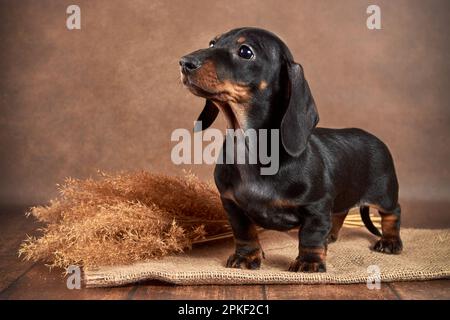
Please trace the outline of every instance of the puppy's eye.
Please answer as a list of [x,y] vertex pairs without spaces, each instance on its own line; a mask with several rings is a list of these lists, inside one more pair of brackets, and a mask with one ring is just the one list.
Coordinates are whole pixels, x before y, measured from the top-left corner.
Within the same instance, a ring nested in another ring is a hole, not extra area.
[[215,40],[211,40],[209,43],[209,47],[211,48],[214,47],[214,46],[216,42]]
[[242,58],[246,59],[250,59],[254,57],[254,55],[253,51],[250,49],[251,48],[245,45],[243,45],[239,48],[238,53],[238,55]]

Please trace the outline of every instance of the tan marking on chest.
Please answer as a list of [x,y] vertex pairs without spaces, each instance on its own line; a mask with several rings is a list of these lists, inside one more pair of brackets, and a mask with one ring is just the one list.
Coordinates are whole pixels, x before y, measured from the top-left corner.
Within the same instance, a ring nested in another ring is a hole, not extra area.
[[298,206],[298,204],[291,200],[285,199],[275,199],[270,202],[270,204],[271,206],[276,207],[281,207],[285,208],[296,207]]
[[259,88],[260,90],[264,90],[266,89],[268,85],[266,81],[262,80],[259,84]]

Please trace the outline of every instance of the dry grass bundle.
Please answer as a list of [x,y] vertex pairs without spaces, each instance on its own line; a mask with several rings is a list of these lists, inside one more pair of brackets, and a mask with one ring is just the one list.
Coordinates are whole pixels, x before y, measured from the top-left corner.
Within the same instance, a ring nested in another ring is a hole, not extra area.
[[100,173],[100,178],[83,180],[67,179],[63,185],[59,186],[60,195],[47,206],[32,207],[29,214],[46,224],[40,237],[30,237],[22,243],[19,252],[26,259],[46,261],[50,266],[64,267],[74,264],[92,267],[97,266],[129,263],[162,257],[168,254],[182,252],[194,243],[230,231],[217,191],[212,184],[201,182],[195,175],[187,174],[183,177],[172,177],[144,172],[112,175]]

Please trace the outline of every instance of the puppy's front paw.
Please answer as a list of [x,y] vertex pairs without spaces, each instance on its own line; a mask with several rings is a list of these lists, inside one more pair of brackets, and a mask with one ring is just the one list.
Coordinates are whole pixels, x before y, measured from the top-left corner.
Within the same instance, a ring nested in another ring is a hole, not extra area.
[[301,257],[297,257],[291,264],[289,268],[289,271],[296,272],[309,272],[307,273],[316,272],[326,272],[326,267],[325,262],[321,261],[322,262],[315,262],[301,261]]
[[398,254],[402,252],[403,247],[401,239],[399,237],[395,238],[381,238],[374,246],[373,250],[379,252],[390,254]]
[[260,268],[261,262],[261,255],[259,251],[254,253],[249,254],[235,253],[230,256],[227,261],[226,266],[226,267],[231,268],[244,268],[253,270],[258,269]]
[[338,238],[337,235],[333,234],[330,234],[327,239],[327,242],[328,244],[336,242]]

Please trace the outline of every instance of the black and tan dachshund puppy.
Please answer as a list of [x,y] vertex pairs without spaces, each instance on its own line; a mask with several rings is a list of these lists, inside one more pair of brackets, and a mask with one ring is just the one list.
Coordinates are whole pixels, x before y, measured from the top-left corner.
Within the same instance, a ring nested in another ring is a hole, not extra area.
[[[288,270],[307,272],[326,272],[325,262],[328,242],[335,241],[349,209],[359,207],[364,224],[373,233],[381,237],[374,247],[375,251],[397,254],[403,249],[400,237],[400,207],[398,201],[398,183],[392,157],[386,145],[373,135],[357,128],[341,129],[316,128],[319,118],[315,103],[301,65],[295,63],[287,46],[275,35],[267,31],[255,28],[240,28],[216,37],[210,43],[209,48],[201,49],[181,58],[180,63],[183,84],[194,94],[206,99],[206,105],[199,117],[204,129],[210,126],[221,110],[224,114],[231,129],[278,129],[280,133],[279,170],[275,175],[260,175],[261,164],[217,164],[215,170],[215,181],[234,233],[236,249],[227,262],[227,267],[256,269],[260,266],[263,253],[258,240],[256,226],[276,230],[286,230],[299,227],[299,254]],[[382,218],[382,235],[369,219],[369,205],[377,208]]]

